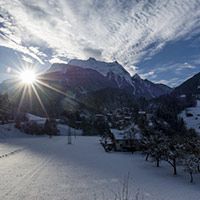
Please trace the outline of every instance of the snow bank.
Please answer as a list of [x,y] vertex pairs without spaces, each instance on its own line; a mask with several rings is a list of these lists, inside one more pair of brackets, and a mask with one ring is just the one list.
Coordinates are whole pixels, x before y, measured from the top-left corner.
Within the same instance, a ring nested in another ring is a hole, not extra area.
[[18,129],[17,130],[14,126],[14,123],[9,123],[11,124],[0,125],[0,139],[13,138],[17,138],[28,137],[28,135],[22,132]]
[[46,118],[37,116],[29,113],[27,113],[26,116],[27,117],[29,121],[33,121],[39,124],[44,124],[46,120]]
[[200,102],[198,99],[196,107],[192,107],[188,108],[181,112],[179,116],[182,117],[188,128],[192,128],[196,130],[196,132],[200,134]]
[[63,135],[68,135],[68,132],[71,131],[71,134],[76,136],[81,135],[82,135],[82,130],[75,129],[71,127],[70,127],[67,125],[62,124],[58,124],[57,126],[60,132],[59,134],[65,136]]

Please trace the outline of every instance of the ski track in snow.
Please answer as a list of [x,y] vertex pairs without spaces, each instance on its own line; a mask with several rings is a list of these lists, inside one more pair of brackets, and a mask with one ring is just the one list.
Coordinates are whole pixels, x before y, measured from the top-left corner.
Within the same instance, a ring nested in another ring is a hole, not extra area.
[[[1,195],[1,199],[15,199],[16,195],[20,194],[22,190],[24,190],[30,183],[35,181],[40,173],[42,169],[44,169],[47,164],[48,164],[49,160],[50,159],[47,159],[36,165],[36,167],[31,170],[21,178],[19,182],[15,185],[7,192],[2,196]],[[20,198],[21,200],[21,197]]]
[[200,187],[200,177],[195,175],[195,184],[189,184],[189,177],[184,175],[181,169],[178,171],[180,175],[174,178],[171,174],[172,170],[169,166],[162,163],[161,168],[157,169],[152,163],[144,161],[142,155],[116,152],[105,153],[103,149],[98,143],[99,137],[88,137],[80,136],[73,139],[73,145],[67,145],[67,136],[61,136],[50,139],[47,137],[42,137],[7,139],[5,144],[2,140],[0,144],[0,149],[4,149],[5,152],[10,152],[10,149],[22,150],[3,159],[0,159],[0,199],[5,200],[21,200],[25,199],[32,200],[68,200],[114,200],[116,194],[122,190],[122,182],[130,173],[129,188],[131,199],[135,199],[135,194],[139,192],[140,199],[149,200],[200,200],[200,195],[199,189]]

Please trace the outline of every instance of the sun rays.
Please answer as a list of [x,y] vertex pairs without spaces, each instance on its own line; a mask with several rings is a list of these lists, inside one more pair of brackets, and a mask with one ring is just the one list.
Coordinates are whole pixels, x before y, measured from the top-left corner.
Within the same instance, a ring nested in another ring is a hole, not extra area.
[[23,83],[29,85],[30,84],[34,84],[37,80],[37,74],[32,70],[24,70],[26,71],[22,71],[20,74],[20,78],[22,82]]
[[12,82],[12,86],[11,90],[13,91],[14,99],[19,98],[17,107],[18,107],[18,112],[21,112],[21,109],[25,101],[25,99],[28,100],[28,104],[32,104],[33,99],[35,98],[40,105],[41,108],[43,112],[46,117],[49,117],[43,101],[42,102],[41,94],[46,94],[45,88],[46,88],[62,95],[66,97],[68,96],[66,93],[55,87],[49,84],[50,79],[49,79],[45,77],[44,79],[44,72],[38,72],[36,69],[38,68],[35,66],[22,66],[21,68],[13,69],[12,70],[12,74],[11,72],[9,76],[13,78],[9,80]]
[[[53,96],[51,92],[55,92],[55,95],[60,95],[64,97],[63,100],[64,102],[68,101],[68,106],[73,104],[75,106],[83,106],[91,109],[91,105],[86,105],[77,99],[68,91],[66,86],[62,90],[62,83],[60,86],[60,78],[56,76],[56,77],[52,74],[47,71],[42,70],[38,67],[34,65],[27,65],[21,64],[20,66],[13,68],[7,72],[10,76],[9,83],[9,90],[12,95],[12,99],[17,107],[17,111],[18,113],[22,112],[26,112],[31,109],[33,111],[40,109],[48,119],[51,111],[48,110],[52,106],[49,104],[56,105],[54,101]],[[47,108],[46,103],[48,103],[48,109]],[[58,84],[54,84],[57,82]],[[58,97],[61,99],[63,98]],[[37,101],[38,105],[36,103]]]

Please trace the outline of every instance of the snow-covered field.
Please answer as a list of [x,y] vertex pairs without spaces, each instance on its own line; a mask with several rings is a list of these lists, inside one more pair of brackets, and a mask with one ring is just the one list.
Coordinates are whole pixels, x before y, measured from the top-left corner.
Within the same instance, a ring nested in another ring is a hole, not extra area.
[[[196,107],[191,107],[186,109],[182,112],[180,113],[180,117],[182,117],[183,118],[185,122],[187,127],[190,128],[192,128],[196,130],[196,132],[200,133],[200,100],[198,100],[197,103]],[[194,116],[189,116],[188,118],[187,114],[191,114]]]
[[0,125],[0,139],[6,138],[4,139],[11,138],[17,138],[28,137],[28,135],[24,133],[23,133],[19,130],[14,127],[15,126],[14,123],[10,123],[8,124]]
[[[5,200],[21,200],[25,199],[32,200],[91,200],[97,199],[108,200],[115,200],[115,194],[122,190],[122,183],[125,177],[130,176],[129,185],[130,199],[135,199],[136,192],[140,194],[140,199],[149,200],[200,200],[200,177],[195,177],[195,184],[189,184],[189,179],[183,175],[172,177],[172,172],[168,165],[163,165],[159,168],[154,167],[153,163],[145,162],[143,157],[139,154],[119,153],[115,152],[105,153],[103,149],[99,144],[99,137],[89,137],[79,136],[73,139],[73,145],[67,145],[67,136],[60,136],[51,138],[45,137],[32,137],[0,139],[0,155],[8,154],[0,159],[0,199]],[[179,169],[181,175],[183,170]]]

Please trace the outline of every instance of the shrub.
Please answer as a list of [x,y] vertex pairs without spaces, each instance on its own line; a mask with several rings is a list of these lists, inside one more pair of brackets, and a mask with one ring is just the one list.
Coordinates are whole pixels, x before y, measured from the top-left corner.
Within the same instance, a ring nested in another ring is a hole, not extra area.
[[44,130],[43,128],[44,133],[50,136],[54,135],[58,135],[59,131],[57,128],[57,125],[55,120],[53,119],[47,119],[44,125]]
[[27,122],[22,125],[22,129],[25,133],[33,135],[42,135],[43,133],[43,125],[39,124],[36,123],[36,122],[30,121],[32,122]]

